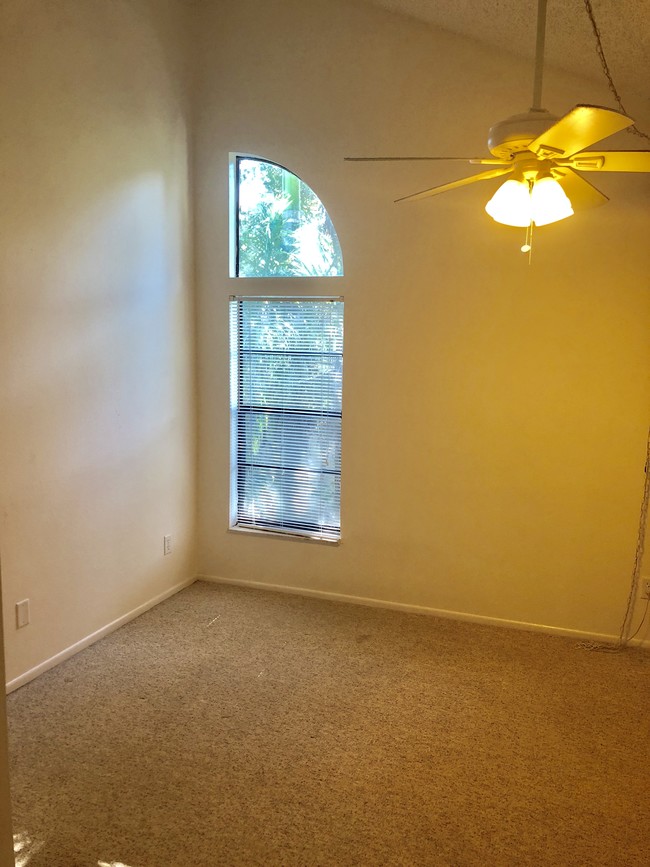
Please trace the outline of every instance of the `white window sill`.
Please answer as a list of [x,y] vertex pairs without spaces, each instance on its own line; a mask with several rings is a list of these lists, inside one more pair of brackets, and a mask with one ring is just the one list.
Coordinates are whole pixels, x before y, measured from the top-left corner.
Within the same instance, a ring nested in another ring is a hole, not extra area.
[[232,526],[227,529],[233,533],[252,536],[271,538],[296,541],[306,543],[327,545],[328,546],[339,546],[342,540],[338,539],[327,539],[294,533],[270,530],[254,529],[246,527]]

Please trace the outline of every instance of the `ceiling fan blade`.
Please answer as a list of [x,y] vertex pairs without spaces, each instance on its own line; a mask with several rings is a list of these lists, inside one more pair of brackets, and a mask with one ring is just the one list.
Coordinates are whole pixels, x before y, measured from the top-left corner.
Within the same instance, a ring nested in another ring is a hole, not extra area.
[[588,151],[576,154],[566,160],[557,161],[558,165],[565,166],[582,171],[627,172],[650,172],[650,149],[640,151]]
[[543,158],[569,157],[599,141],[633,124],[633,120],[620,112],[602,107],[586,105],[578,105],[528,145],[528,149]]
[[439,194],[455,188],[461,187],[478,181],[491,179],[512,172],[512,166],[509,165],[466,177],[449,183],[433,187],[429,189],[407,196],[395,200],[396,202],[413,201],[425,198]]
[[558,172],[554,171],[553,176],[559,183],[570,200],[574,210],[580,210],[605,204],[609,199],[588,181],[575,173],[571,168],[565,167],[562,175]]
[[365,161],[369,162],[388,161],[457,161],[466,162],[472,164],[499,165],[508,165],[508,161],[499,159],[489,158],[442,157],[434,156],[393,156],[389,157],[345,157],[344,161]]

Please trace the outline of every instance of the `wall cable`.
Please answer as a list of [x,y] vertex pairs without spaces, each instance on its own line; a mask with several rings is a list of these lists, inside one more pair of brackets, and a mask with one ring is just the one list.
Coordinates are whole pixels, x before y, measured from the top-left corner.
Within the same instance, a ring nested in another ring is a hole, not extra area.
[[604,652],[619,652],[625,649],[633,638],[639,633],[647,616],[650,605],[650,599],[647,600],[642,619],[634,633],[630,634],[634,610],[634,604],[637,596],[643,560],[647,527],[650,498],[650,429],[649,427],[646,445],[646,457],[644,469],[644,484],[642,500],[640,510],[635,555],[626,609],[616,644],[603,644],[591,641],[579,642],[578,647],[588,650]]
[[[630,635],[632,624],[635,601],[637,597],[644,552],[650,497],[650,430],[649,428],[646,449],[646,460],[644,470],[645,480],[640,513],[634,562],[626,608],[616,644],[612,645],[589,641],[579,642],[578,647],[589,650],[617,653],[626,648],[631,640],[640,632],[650,608],[650,599],[647,600],[642,618],[636,630]],[[596,21],[591,0],[584,0],[584,6],[591,24],[596,43],[596,50],[610,90],[621,112],[629,116],[614,82],[604,51],[599,27]],[[633,125],[625,131],[650,141],[650,135]]]
[[646,619],[646,617],[650,608],[650,596],[646,601],[645,609],[641,620],[637,628],[633,634],[629,637],[628,641],[633,640],[640,631]]
[[643,495],[641,504],[635,556],[626,610],[619,634],[619,646],[624,647],[629,643],[631,636],[629,635],[632,623],[634,603],[638,589],[643,559],[650,498],[650,428],[646,446],[646,458],[644,470],[645,477]]

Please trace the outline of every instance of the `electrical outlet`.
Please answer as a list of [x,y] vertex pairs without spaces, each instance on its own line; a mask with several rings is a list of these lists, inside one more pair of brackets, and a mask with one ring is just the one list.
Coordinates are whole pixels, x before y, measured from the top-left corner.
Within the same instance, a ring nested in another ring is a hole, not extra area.
[[30,602],[28,598],[17,603],[15,608],[16,616],[16,628],[19,629],[28,625],[30,621]]
[[171,535],[165,535],[163,539],[163,549],[164,555],[170,554],[172,550],[172,539]]
[[650,578],[644,578],[641,582],[641,599],[650,600]]

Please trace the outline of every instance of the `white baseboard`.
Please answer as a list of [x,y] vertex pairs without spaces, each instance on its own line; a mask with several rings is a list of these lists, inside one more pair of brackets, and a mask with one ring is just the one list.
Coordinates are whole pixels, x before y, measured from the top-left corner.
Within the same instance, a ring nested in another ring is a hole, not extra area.
[[197,579],[193,577],[185,580],[135,608],[98,630],[84,638],[7,683],[6,688],[7,694],[26,684],[41,674],[61,663],[155,606],[161,602],[184,589],[194,583]]
[[[199,580],[220,584],[226,584],[304,596],[371,607],[376,607],[482,624],[521,630],[539,632],[589,641],[611,644],[618,640],[618,635],[594,633],[545,625],[453,611],[366,597],[362,597],[319,590],[247,580],[233,579],[207,575],[199,575],[183,581],[137,607],[7,683],[7,694],[26,684],[41,674],[76,654],[145,612]],[[650,639],[635,638],[630,642],[633,646],[650,648]]]
[[[311,597],[371,607],[377,607],[443,618],[520,630],[539,632],[586,641],[610,644],[618,642],[618,635],[594,633],[571,629],[540,624],[490,617],[482,615],[447,610],[365,597],[354,596],[326,591],[238,579],[232,579],[206,575],[198,575],[197,580],[221,584],[226,584]],[[631,645],[648,647],[650,644],[647,640],[633,639]]]

